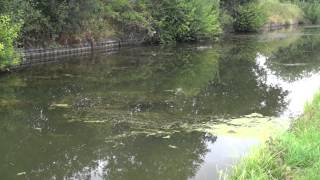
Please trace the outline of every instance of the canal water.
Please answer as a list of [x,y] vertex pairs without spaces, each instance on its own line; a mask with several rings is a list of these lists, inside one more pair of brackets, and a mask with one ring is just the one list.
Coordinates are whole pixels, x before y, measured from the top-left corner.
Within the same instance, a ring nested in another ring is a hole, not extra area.
[[304,104],[320,89],[320,28],[306,28],[283,30],[263,34],[241,35],[230,35],[217,43],[180,44],[161,46],[133,47],[122,49],[117,53],[107,56],[100,54],[88,57],[71,58],[61,63],[45,64],[0,76],[0,179],[58,179],[163,180],[202,180],[217,179],[231,167],[264,137],[271,135],[273,129],[279,129],[288,125],[288,118],[296,117],[302,113]]

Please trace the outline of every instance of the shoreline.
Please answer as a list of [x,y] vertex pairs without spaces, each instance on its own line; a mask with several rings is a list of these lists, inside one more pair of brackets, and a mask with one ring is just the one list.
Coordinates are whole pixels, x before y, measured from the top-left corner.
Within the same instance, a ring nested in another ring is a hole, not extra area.
[[[63,47],[51,48],[37,48],[21,49],[17,49],[17,53],[21,59],[19,63],[10,65],[0,70],[1,74],[34,66],[34,65],[50,63],[59,62],[63,61],[62,58],[66,58],[78,56],[84,56],[93,55],[97,53],[104,53],[108,55],[118,51],[120,48],[133,46],[137,45],[141,45],[145,43],[145,41],[141,39],[119,40],[114,40],[108,39],[104,41],[100,41],[93,45],[88,43],[82,44],[77,44]],[[304,27],[303,25],[295,24],[287,25],[289,24],[282,24],[275,27],[270,25],[273,23],[269,23],[261,29],[260,33],[265,33],[274,31],[282,29],[286,29],[292,27],[296,28],[300,27]],[[238,35],[238,33],[234,32],[224,32],[221,36],[222,38],[227,35],[233,34]],[[253,33],[243,33],[249,35]]]
[[59,62],[63,61],[63,58],[67,58],[79,56],[85,56],[104,53],[104,54],[108,55],[118,51],[120,48],[143,44],[142,40],[135,39],[133,40],[107,40],[98,42],[94,45],[90,44],[77,44],[70,46],[61,47],[53,48],[40,48],[20,49],[16,50],[17,54],[19,55],[21,59],[19,63],[8,66],[2,69],[0,69],[0,73],[4,73],[22,69],[36,65],[50,63]]
[[316,173],[320,171],[320,150],[317,142],[318,142],[320,135],[320,93],[317,93],[312,101],[306,105],[304,114],[295,121],[293,123],[289,131],[272,138],[264,144],[257,147],[257,149],[253,149],[249,155],[244,157],[234,168],[231,172],[229,179],[233,180],[256,179],[319,179],[320,175]]

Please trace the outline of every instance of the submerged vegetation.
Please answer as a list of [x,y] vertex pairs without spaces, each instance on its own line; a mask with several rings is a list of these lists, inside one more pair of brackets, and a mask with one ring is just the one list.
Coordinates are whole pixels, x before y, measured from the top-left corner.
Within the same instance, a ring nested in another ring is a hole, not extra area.
[[319,173],[320,169],[320,154],[319,143],[320,135],[319,131],[320,119],[320,94],[316,94],[312,103],[306,105],[305,110],[305,114],[296,121],[290,131],[283,134],[275,139],[271,140],[263,147],[256,150],[242,161],[235,169],[231,179],[243,180],[252,179],[319,179],[320,177]]

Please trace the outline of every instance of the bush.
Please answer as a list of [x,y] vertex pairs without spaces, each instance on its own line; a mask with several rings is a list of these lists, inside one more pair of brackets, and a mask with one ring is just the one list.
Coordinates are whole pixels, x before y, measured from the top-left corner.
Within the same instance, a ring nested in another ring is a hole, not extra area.
[[235,13],[234,29],[239,32],[250,32],[257,31],[263,26],[266,21],[266,16],[264,12],[260,6],[256,3],[247,3],[249,4],[242,5],[237,8]]
[[144,0],[138,0],[134,1],[128,0],[119,0],[115,1],[111,1],[107,3],[104,7],[104,17],[108,18],[109,23],[112,27],[112,28],[116,29],[117,34],[122,37],[131,38],[135,38],[138,36],[148,36],[149,33],[153,31],[151,24],[152,18],[148,9],[147,4]]
[[0,3],[0,13],[9,14],[14,21],[23,21],[19,43],[24,47],[47,47],[53,44],[73,44],[116,36],[122,38],[137,38],[152,37],[149,39],[163,42],[172,41],[183,41],[194,40],[200,35],[204,35],[212,38],[220,32],[219,15],[219,0],[117,0],[79,0],[75,1],[65,0],[50,0],[50,2],[37,0],[2,0]]
[[263,10],[267,17],[267,21],[270,23],[275,23],[280,25],[291,24],[295,24],[301,22],[303,19],[303,12],[297,5],[287,2],[281,2],[278,0],[264,0],[266,1],[261,1],[261,4],[260,4],[263,9]]
[[219,8],[218,1],[214,0],[165,0],[160,3],[154,2],[153,7],[150,8],[153,19],[153,26],[155,30],[155,38],[162,42],[175,41],[185,41],[196,40],[199,35],[210,37],[214,37],[216,35],[221,31],[220,27],[219,18]]
[[18,25],[13,24],[9,16],[0,16],[0,69],[1,69],[8,65],[17,63],[19,59],[14,49],[14,42],[17,37],[20,30],[20,26]]
[[318,2],[313,2],[309,3],[305,2],[301,2],[303,3],[300,3],[300,5],[302,8],[305,14],[305,18],[311,22],[313,24],[315,24],[319,22],[320,18],[320,3]]
[[220,18],[221,26],[223,27],[224,31],[232,31],[233,27],[234,19],[226,10],[224,10],[220,12]]

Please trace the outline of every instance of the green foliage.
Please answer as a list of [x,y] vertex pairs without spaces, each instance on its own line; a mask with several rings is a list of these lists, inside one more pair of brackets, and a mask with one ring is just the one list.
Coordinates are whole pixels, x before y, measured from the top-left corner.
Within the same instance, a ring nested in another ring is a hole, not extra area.
[[268,23],[273,23],[281,25],[292,24],[296,24],[303,21],[303,12],[297,5],[287,2],[281,2],[278,0],[267,0],[259,2],[261,7],[262,7],[265,14],[266,14]]
[[83,39],[88,39],[100,36],[102,36],[108,32],[106,26],[108,25],[101,16],[102,8],[100,0],[81,0],[77,1],[59,0],[53,0],[49,2],[45,1],[33,0],[28,1],[20,0],[13,0],[5,2],[3,9],[6,14],[10,14],[14,21],[20,22],[20,21],[24,22],[22,26],[20,41],[21,45],[25,47],[43,46],[45,47],[57,42],[61,44],[66,44],[79,43]]
[[300,3],[299,4],[302,9],[303,9],[305,16],[305,18],[311,22],[313,24],[315,24],[319,22],[320,18],[320,3],[318,2],[302,2]]
[[140,33],[147,35],[153,31],[151,24],[152,18],[149,10],[147,6],[147,2],[143,0],[132,1],[128,0],[108,0],[104,7],[104,18],[108,19],[112,27],[117,30],[117,33],[121,36],[125,36],[129,34],[129,36],[136,36]]
[[17,37],[20,30],[20,26],[12,23],[12,22],[9,16],[0,16],[0,69],[4,68],[7,65],[17,63],[18,59],[18,57],[14,49],[14,42]]
[[136,1],[132,2],[128,0],[121,0],[117,1],[111,1],[106,4],[104,8],[106,17],[113,19],[115,21],[125,23],[138,23],[136,24],[143,23],[147,23],[147,17],[145,16],[149,15],[146,12],[147,10],[145,2],[141,1]]
[[100,13],[102,10],[98,0],[62,1],[55,0],[51,3],[47,3],[42,1],[33,0],[33,3],[28,4],[26,12],[33,8],[35,13],[30,13],[30,17],[26,18],[25,22],[23,29],[23,37],[29,37],[28,42],[34,44],[39,40],[39,36],[43,46],[47,46],[47,42],[49,41],[49,43],[58,41],[62,44],[68,44],[79,43],[82,39],[86,39],[85,40],[94,38],[96,36],[103,35],[106,30],[107,25],[104,20],[100,17]]
[[[247,0],[240,1],[230,0],[232,1],[221,0],[221,6],[222,10],[233,17],[233,25],[235,30],[241,32],[246,32],[257,31],[266,24],[281,25],[297,24],[303,21],[303,11],[295,3],[287,1],[271,0]],[[228,26],[230,19],[231,18],[222,18],[222,25]],[[226,17],[228,16],[222,15],[222,17]]]
[[221,25],[224,30],[224,31],[228,31],[233,29],[234,18],[226,11],[221,11],[220,16],[220,21]]
[[247,3],[249,4],[241,5],[236,9],[235,21],[234,24],[234,29],[239,32],[248,32],[257,31],[263,26],[266,21],[266,16],[263,10],[258,4],[254,3]]
[[291,131],[286,133],[275,140],[269,142],[269,144],[264,147],[257,150],[252,154],[241,162],[235,169],[230,179],[289,179],[319,179],[320,177],[318,173],[320,170],[320,152],[319,143],[320,135],[319,131],[320,125],[320,94],[315,96],[314,101],[306,106],[304,116],[297,120]]
[[[288,1],[268,0],[264,1],[260,0],[171,0],[83,0],[76,1],[64,0],[52,0],[48,1],[32,0],[2,0],[0,3],[0,14],[9,14],[13,22],[23,22],[19,39],[19,45],[25,47],[46,47],[59,44],[66,45],[90,42],[97,40],[115,36],[119,38],[143,38],[155,42],[186,41],[191,41],[196,40],[200,37],[215,37],[221,32],[222,26],[226,29],[230,29],[232,25],[236,31],[247,32],[256,31],[262,27],[266,22],[280,22],[284,24],[294,22],[301,19],[302,14],[298,7]],[[314,22],[316,22],[318,18],[319,3],[313,3],[313,6],[303,6],[306,12],[306,16]],[[309,1],[304,4],[311,4]]]
[[202,35],[210,37],[217,35],[220,31],[218,1],[214,0],[165,0],[160,3],[153,1],[153,8],[150,7],[154,21],[155,35],[157,40],[162,42],[175,41],[184,41],[195,40],[198,35]]
[[194,40],[198,35],[202,35],[212,37],[220,33],[219,13],[219,0],[175,0],[171,1],[167,0],[162,1],[156,0],[138,0],[134,1],[128,0],[81,0],[77,1],[61,0],[42,1],[38,0],[31,0],[27,1],[21,0],[2,0],[0,10],[11,15],[15,21],[23,21],[22,31],[20,41],[21,45],[25,47],[32,47],[37,46],[46,47],[56,43],[63,44],[70,44],[114,36],[125,38],[130,38],[145,37],[151,40],[164,42],[171,41],[183,41]]

